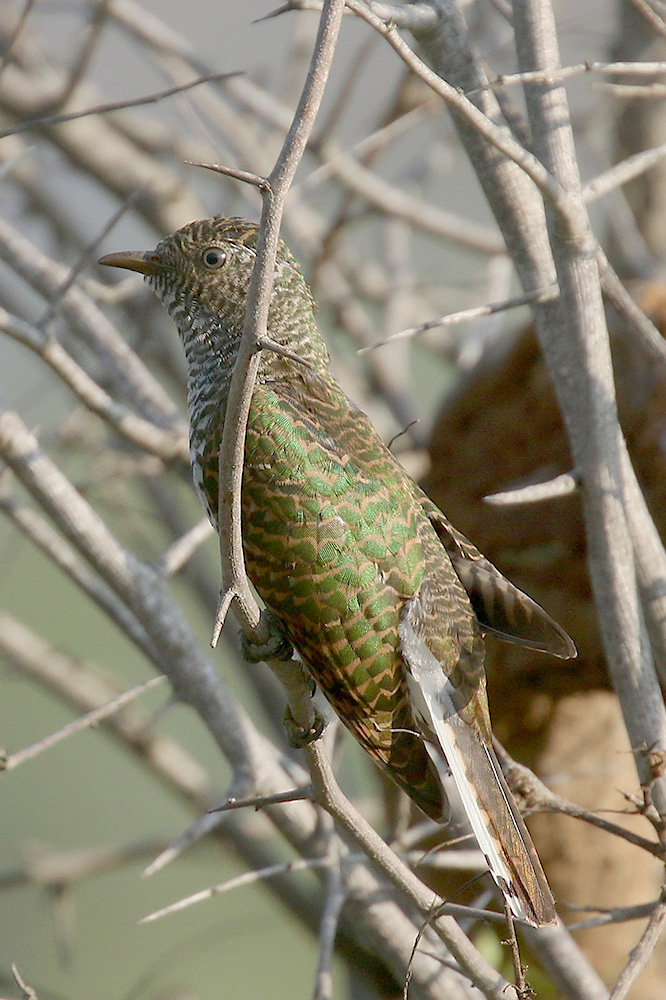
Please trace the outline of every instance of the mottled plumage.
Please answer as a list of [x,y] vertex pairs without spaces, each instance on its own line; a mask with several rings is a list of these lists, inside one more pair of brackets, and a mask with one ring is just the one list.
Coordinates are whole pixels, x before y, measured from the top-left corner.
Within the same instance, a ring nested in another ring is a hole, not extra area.
[[[535,924],[550,923],[556,916],[545,876],[493,752],[483,669],[483,632],[488,632],[565,658],[576,654],[570,638],[533,602],[509,583],[449,522],[406,473],[375,432],[367,417],[348,399],[329,371],[327,350],[317,328],[311,295],[289,250],[279,246],[267,335],[305,363],[263,350],[248,423],[242,501],[244,544],[248,575],[339,716],[367,751],[429,816],[441,821],[447,812],[441,778],[450,771],[494,877],[517,916]],[[229,387],[241,333],[257,238],[257,226],[241,220],[218,218],[192,223],[162,241],[153,252],[109,254],[102,262],[143,272],[177,325],[187,358],[192,462],[195,486],[214,525],[217,515],[219,446]]]

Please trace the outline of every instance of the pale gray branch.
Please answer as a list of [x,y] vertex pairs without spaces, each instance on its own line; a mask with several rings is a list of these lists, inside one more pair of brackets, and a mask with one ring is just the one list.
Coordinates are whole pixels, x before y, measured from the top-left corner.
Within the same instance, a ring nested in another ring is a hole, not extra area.
[[632,985],[648,963],[666,924],[666,899],[662,892],[662,897],[651,915],[648,925],[636,947],[631,951],[629,960],[613,989],[609,1000],[624,1000]]

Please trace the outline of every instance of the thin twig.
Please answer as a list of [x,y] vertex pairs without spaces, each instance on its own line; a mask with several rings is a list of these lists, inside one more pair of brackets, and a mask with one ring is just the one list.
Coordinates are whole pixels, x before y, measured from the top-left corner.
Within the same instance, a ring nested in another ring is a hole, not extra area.
[[328,845],[326,875],[326,893],[319,934],[319,951],[313,1000],[333,1000],[332,962],[340,917],[346,894],[342,870],[340,844],[335,832],[332,817],[326,817],[328,829],[327,836]]
[[75,720],[41,740],[22,750],[10,755],[3,764],[2,770],[9,771],[14,769],[26,761],[51,748],[75,733],[91,727],[150,689],[163,682],[167,679],[162,676],[158,676],[132,688],[100,707]]
[[39,1000],[38,994],[36,992],[33,988],[27,985],[20,974],[16,964],[12,963],[11,968],[12,974],[17,984],[22,991],[25,1000]]
[[165,577],[170,577],[176,574],[185,566],[200,547],[213,533],[214,529],[207,518],[202,518],[197,524],[193,526],[183,535],[174,542],[153,564],[155,571]]
[[601,82],[597,84],[598,89],[605,91],[618,98],[627,99],[652,100],[666,96],[666,84],[656,82],[632,85],[606,82]]
[[490,255],[505,254],[506,248],[500,234],[490,227],[462,217],[439,206],[431,204],[411,194],[402,187],[387,180],[365,166],[344,150],[331,141],[310,144],[331,174],[357,196],[362,198],[377,211],[402,220],[424,231],[448,240],[457,246]]
[[666,62],[613,62],[587,61],[583,63],[561,67],[557,69],[525,71],[513,74],[502,74],[473,91],[469,91],[469,97],[484,90],[488,90],[532,83],[547,83],[559,81],[590,73],[598,72],[610,75],[652,75],[666,73]]
[[72,266],[68,275],[56,295],[49,304],[44,314],[36,324],[37,329],[44,331],[49,323],[58,313],[60,303],[83,269],[97,256],[96,252],[104,239],[111,231],[136,200],[143,194],[143,190],[137,189],[128,195],[99,232],[92,242],[88,244],[80,254],[78,259]]
[[206,169],[241,181],[248,184],[256,187],[263,192],[268,192],[270,188],[268,179],[252,172],[226,166],[219,164],[199,162],[187,160],[185,162],[189,165]]
[[[606,657],[632,746],[664,746],[666,739],[666,713],[652,655],[636,577],[633,547],[624,503],[627,493],[623,463],[624,443],[618,417],[610,349],[595,254],[596,244],[582,192],[566,91],[561,83],[553,82],[526,86],[525,96],[535,152],[568,196],[546,219],[561,297],[553,306],[553,320],[560,328],[560,337],[545,328],[543,315],[537,329],[560,402],[570,442],[574,464],[579,468],[584,486],[582,493],[588,552],[588,563]],[[554,14],[549,0],[513,0],[513,15],[521,70],[559,70],[560,60]],[[666,780],[658,777],[651,787],[659,812],[666,813]],[[642,784],[650,777],[644,760],[636,760]]]
[[0,870],[0,891],[27,886],[45,888],[57,891],[89,878],[150,857],[162,846],[161,841],[153,839],[124,843],[112,843],[90,848],[62,850],[41,849],[37,852],[31,852],[30,857],[18,865]]
[[638,344],[647,352],[649,357],[662,364],[666,363],[666,342],[655,325],[634,300],[608,260],[602,248],[597,246],[597,259],[599,266],[601,283],[604,296],[636,335]]
[[568,193],[560,186],[537,158],[514,140],[506,130],[494,124],[462,93],[431,70],[402,39],[392,25],[385,23],[367,8],[361,0],[347,0],[347,5],[360,17],[380,33],[415,74],[444,99],[448,106],[459,114],[491,144],[523,170],[526,175],[535,183],[545,198],[562,218],[565,223],[572,211]]
[[619,977],[608,1000],[624,1000],[632,985],[649,961],[666,924],[666,894],[663,890],[661,899],[651,916],[648,925],[636,946],[631,950],[629,960]]
[[658,858],[664,859],[666,855],[666,847],[639,835],[630,830],[609,821],[594,813],[588,811],[554,793],[528,768],[512,759],[498,741],[494,739],[494,745],[510,786],[528,812],[560,812],[583,821],[621,838],[639,847]]
[[[406,868],[382,839],[353,808],[339,789],[329,763],[321,748],[321,740],[306,746],[305,752],[312,778],[315,798],[336,820],[362,848],[371,862],[394,884],[400,886],[401,890],[424,917],[430,918],[442,901]],[[432,920],[432,927],[472,981],[491,1000],[508,1000],[510,984],[496,973],[474,948],[450,916],[444,915]]]
[[49,366],[90,411],[98,416],[128,441],[158,456],[168,463],[177,458],[184,467],[189,467],[189,450],[185,428],[179,423],[171,428],[164,428],[134,413],[130,408],[111,397],[95,378],[89,375],[58,340],[46,335],[39,326],[34,326],[7,312],[0,307],[0,330],[35,353]]
[[666,23],[661,15],[645,0],[632,0],[633,5],[642,15],[656,32],[663,37],[666,37]]
[[[312,130],[328,76],[344,6],[344,0],[326,0],[323,6],[317,37],[306,81],[290,128],[281,151],[268,179],[268,190],[262,191],[264,205],[257,243],[255,265],[248,294],[243,332],[231,382],[219,456],[219,481],[218,524],[222,572],[222,590],[213,632],[216,639],[229,606],[233,603],[241,628],[254,643],[266,643],[270,636],[247,581],[243,554],[241,500],[245,437],[253,389],[260,360],[255,344],[265,336],[282,213],[286,196]],[[307,731],[314,727],[314,714],[308,699],[309,691],[296,679],[303,691],[290,708],[296,723]],[[276,659],[273,668],[284,676],[289,665]]]
[[101,115],[133,107],[138,107],[155,103],[203,84],[217,82],[239,76],[239,72],[228,72],[203,75],[192,81],[143,97],[102,104],[83,110],[35,118],[18,123],[0,133],[0,139],[35,128],[45,128],[88,117],[97,117]]
[[262,809],[275,804],[312,799],[312,789],[310,785],[301,787],[267,795],[259,795],[238,799],[230,797],[221,805],[210,809],[208,813],[221,813],[239,809],[252,808],[256,810]]
[[526,982],[525,977],[525,970],[522,964],[518,942],[516,933],[515,922],[508,899],[504,898],[504,903],[505,915],[507,923],[508,933],[508,937],[503,943],[508,944],[510,948],[514,968],[516,992],[519,1000],[529,1000],[529,998],[534,996],[533,992]]
[[6,48],[0,60],[0,76],[5,69],[12,55],[12,49],[27,22],[36,0],[26,0],[24,6],[13,30],[9,36],[5,41]]
[[361,349],[356,353],[363,354],[395,341],[416,336],[440,326],[451,326],[536,302],[545,302],[554,300],[557,296],[558,290],[556,285],[546,289],[540,289],[507,299],[501,302],[493,303],[464,310],[442,316],[401,331]]
[[86,595],[106,613],[111,621],[116,623],[124,635],[137,645],[150,659],[158,660],[158,654],[147,633],[130,610],[113,592],[110,587],[87,567],[72,549],[36,511],[0,489],[0,511],[9,517],[14,525],[48,558],[77,584]]
[[568,930],[575,931],[592,927],[605,926],[609,924],[633,921],[637,919],[644,919],[651,916],[656,908],[660,905],[661,898],[647,903],[630,906],[606,908],[595,906],[586,906],[566,904],[567,908],[573,911],[583,911],[597,913],[596,917],[577,921],[568,925]]
[[298,871],[309,870],[325,867],[328,863],[327,858],[303,858],[292,861],[273,865],[257,871],[250,871],[231,879],[226,882],[201,890],[147,915],[139,920],[140,925],[151,923],[161,918],[240,887],[256,884],[276,876]]
[[620,162],[586,183],[583,188],[583,196],[586,203],[590,204],[614,190],[628,183],[659,164],[666,156],[666,142],[653,148],[630,156]]
[[139,358],[109,319],[76,282],[63,297],[61,290],[69,275],[69,269],[44,253],[42,249],[9,224],[6,219],[0,219],[0,255],[6,263],[46,300],[59,299],[61,314],[70,326],[75,336],[86,344],[104,367],[107,384],[122,386],[123,395],[133,403],[140,414],[160,426],[173,429],[182,427],[180,415],[172,399],[154,376],[146,364]]

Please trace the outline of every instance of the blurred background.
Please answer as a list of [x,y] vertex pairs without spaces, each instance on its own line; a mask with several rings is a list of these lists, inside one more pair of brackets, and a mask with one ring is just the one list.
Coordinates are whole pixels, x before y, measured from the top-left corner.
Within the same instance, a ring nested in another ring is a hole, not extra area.
[[[316,13],[294,11],[258,22],[273,9],[262,0],[182,3],[121,0],[7,1],[0,7],[0,391],[124,546],[151,564],[197,524],[201,543],[169,584],[201,644],[208,643],[219,583],[217,543],[203,525],[187,468],[183,361],[174,327],[139,278],[103,274],[95,259],[112,250],[153,247],[162,236],[193,219],[219,213],[259,218],[257,191],[184,162],[215,162],[267,175],[281,146],[302,87],[317,25]],[[344,24],[324,104],[285,210],[283,234],[312,285],[336,375],[456,526],[567,628],[579,646],[580,659],[564,666],[498,643],[487,644],[491,710],[499,739],[559,793],[589,808],[623,809],[638,784],[621,717],[607,678],[591,601],[577,498],[515,508],[489,506],[485,495],[570,470],[567,444],[525,307],[443,326],[358,354],[378,341],[451,313],[505,300],[519,293],[512,265],[444,107],[365,23],[349,16]],[[149,880],[140,874],[204,809],[225,797],[230,771],[200,720],[186,707],[169,704],[165,684],[144,694],[121,714],[128,729],[89,728],[1,776],[0,985],[4,996],[19,996],[9,970],[13,961],[40,998],[308,997],[317,961],[316,922],[307,907],[319,887],[310,872],[289,874],[293,892],[252,883],[151,925],[137,926],[139,918],[180,897],[246,872],[253,843],[258,857],[292,857],[261,815],[236,818],[216,841],[203,840]],[[10,756],[155,672],[141,651],[44,551],[44,512],[0,465],[0,742]],[[536,817],[531,827],[557,897],[566,904],[610,906],[644,902],[659,892],[660,864],[641,851],[563,816]],[[586,181],[628,156],[666,141],[662,78],[579,71],[567,80],[581,171]],[[631,293],[661,328],[664,322],[664,162],[591,206],[595,231]],[[624,428],[653,514],[664,528],[666,397],[663,372],[647,359],[616,315],[609,315]],[[563,65],[664,60],[665,33],[632,2],[555,3]],[[53,341],[113,398],[174,436],[171,458],[134,444],[94,414],[47,359]],[[240,661],[231,627],[212,660],[260,731],[287,753],[280,724],[285,699],[266,669]],[[384,834],[400,837],[414,817],[345,735],[335,748],[344,789]],[[503,4],[478,1],[465,5],[472,37],[491,79],[515,69],[513,34]],[[606,982],[612,982],[644,925],[635,923],[580,933],[577,939]],[[368,960],[343,946],[334,966],[335,996],[397,996],[401,986],[380,970],[365,994],[353,969]],[[57,122],[58,116],[155,94],[203,75],[238,73],[152,103]],[[663,946],[631,996],[648,1000],[662,996],[666,962]],[[522,113],[519,87],[501,90],[504,114]],[[144,742],[157,740],[174,771],[161,774]],[[491,961],[506,962],[494,935],[477,932]],[[123,343],[142,365],[129,386]],[[558,995],[536,963],[534,973],[543,997]]]

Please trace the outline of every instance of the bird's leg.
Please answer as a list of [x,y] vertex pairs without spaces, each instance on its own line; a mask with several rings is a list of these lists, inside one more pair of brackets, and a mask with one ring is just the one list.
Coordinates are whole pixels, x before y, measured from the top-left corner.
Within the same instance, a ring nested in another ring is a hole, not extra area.
[[290,745],[296,749],[300,749],[320,738],[326,726],[326,719],[322,716],[320,712],[314,709],[314,719],[313,724],[309,729],[305,729],[297,724],[288,705],[283,718],[283,727],[287,739]]
[[256,663],[275,659],[283,661],[291,660],[294,652],[292,644],[287,638],[274,617],[270,611],[264,609],[261,613],[261,622],[268,637],[264,642],[256,642],[243,632],[240,636],[241,652],[246,661]]
[[[287,684],[285,677],[281,674],[281,679],[287,688],[290,698],[290,702],[286,707],[282,722],[287,740],[293,748],[300,749],[320,738],[326,726],[326,720],[314,706],[310,705],[303,715],[302,695],[292,702],[295,684],[300,686],[301,692],[307,689],[310,698],[314,697],[316,685],[311,675],[299,659],[293,661],[293,669],[299,673],[297,679],[293,672]],[[309,724],[303,725],[295,718],[291,706],[293,702],[296,712],[301,712],[301,718],[309,718]]]
[[[245,660],[251,662],[269,661],[291,662],[288,677],[282,668],[275,670],[291,697],[295,687],[307,688],[311,697],[315,694],[316,686],[312,677],[299,660],[292,660],[294,649],[274,617],[268,609],[261,612],[263,623],[269,634],[268,639],[260,643],[254,642],[246,633],[241,633],[241,650]],[[297,723],[288,704],[283,720],[283,727],[290,746],[299,749],[318,739],[322,734],[326,724],[324,717],[314,708],[313,712],[312,725],[305,727]],[[297,671],[298,677],[293,676]]]

